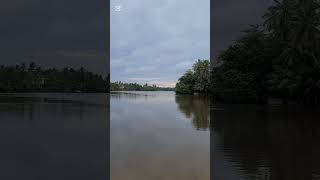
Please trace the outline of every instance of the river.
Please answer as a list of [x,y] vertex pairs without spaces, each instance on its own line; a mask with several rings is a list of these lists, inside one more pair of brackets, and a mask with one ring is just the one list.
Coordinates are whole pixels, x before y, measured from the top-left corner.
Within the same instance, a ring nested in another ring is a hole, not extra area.
[[212,102],[207,98],[198,96],[177,96],[172,92],[114,92],[109,95],[103,94],[67,94],[51,93],[29,94],[0,94],[0,173],[1,179],[24,179],[28,180],[57,179],[65,180],[74,179],[84,180],[91,179],[107,179],[107,139],[108,129],[106,129],[110,114],[110,171],[111,180],[148,180],[152,179],[167,180],[177,179],[190,180],[203,180],[207,179],[222,180],[291,180],[320,179],[320,140],[320,109],[311,106],[287,105],[225,105]]
[[[320,109],[311,106],[289,105],[247,105],[241,104],[233,105],[219,104],[215,102],[211,102],[206,98],[195,96],[176,96],[171,92],[123,92],[111,94],[111,174],[112,180],[125,179],[194,179],[208,180],[210,176],[215,180],[303,180],[308,179],[319,180],[320,170],[320,155],[319,126]],[[210,174],[210,165],[212,170]]]
[[208,101],[202,98],[198,98],[190,96],[175,96],[173,92],[123,92],[119,93],[112,93],[110,98],[111,136],[111,180],[159,180],[203,180],[210,179],[210,150],[209,111]]
[[249,180],[253,179],[264,180],[304,180],[309,179],[316,180],[320,180],[320,167],[319,163],[320,159],[319,150],[320,150],[319,131],[320,124],[319,121],[320,113],[319,108],[294,105],[273,106],[269,105],[213,105],[212,102],[210,113],[212,123],[211,144],[212,165],[213,169],[212,174],[215,180]]
[[108,119],[108,104],[109,100],[107,94],[70,94],[48,93],[34,93],[30,94],[0,94],[0,179],[13,180],[89,180],[106,179],[106,151],[106,123]]

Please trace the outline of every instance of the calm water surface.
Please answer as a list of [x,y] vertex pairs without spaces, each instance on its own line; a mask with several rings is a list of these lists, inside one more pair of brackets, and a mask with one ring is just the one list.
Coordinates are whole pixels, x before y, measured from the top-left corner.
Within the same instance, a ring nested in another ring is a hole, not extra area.
[[112,93],[110,98],[111,116],[111,180],[210,180],[210,150],[209,111],[208,100],[201,98],[186,96],[175,96],[173,92],[123,92],[121,93]]
[[105,147],[106,143],[105,135],[106,129],[106,123],[108,119],[108,96],[104,94],[0,94],[0,179],[7,180],[89,180],[108,179],[106,173],[106,151]]
[[304,107],[295,105],[283,106],[232,105],[211,105],[210,115],[212,124],[211,138],[212,152],[213,179],[218,180],[320,180],[320,169],[320,132],[320,108]]
[[[320,180],[320,109],[295,105],[285,106],[229,105],[218,105],[205,98],[194,96],[176,96],[171,92],[123,92],[121,93],[112,93],[110,98],[111,136],[110,148],[111,152],[111,180],[205,180],[211,178],[217,180]],[[13,180],[19,179],[32,180],[108,179],[106,168],[108,163],[106,145],[106,125],[109,115],[109,97],[104,94],[0,94],[0,179]],[[210,165],[213,170],[210,175]]]
[[[205,98],[186,96],[177,96],[169,92],[142,92],[136,93],[129,92],[112,94],[111,99],[111,173],[112,180],[125,179],[169,179],[205,179],[224,180],[320,180],[320,174],[320,132],[320,108],[293,105],[283,106],[261,105],[224,105],[211,102]],[[210,164],[213,169],[210,174]],[[211,156],[208,154],[211,149]]]

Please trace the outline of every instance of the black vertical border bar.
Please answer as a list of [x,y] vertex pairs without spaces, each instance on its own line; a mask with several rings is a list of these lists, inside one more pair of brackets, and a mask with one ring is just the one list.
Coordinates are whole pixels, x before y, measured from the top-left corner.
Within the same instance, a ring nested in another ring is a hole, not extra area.
[[[214,26],[213,18],[214,16],[214,1],[216,0],[210,0],[210,37],[210,71],[212,70],[214,58],[214,50],[213,52],[214,44],[214,34],[213,36],[214,30],[213,32]],[[212,123],[213,121],[211,111],[211,104],[210,106],[211,100],[209,103],[209,109],[210,127],[210,180],[214,180],[213,173],[214,173],[213,168],[214,170],[214,159],[213,154],[214,156],[213,147],[213,138]]]
[[213,19],[214,15],[213,13],[214,5],[214,1],[216,0],[210,0],[210,23],[209,21],[210,25],[210,67],[212,70],[213,59],[214,55],[213,50],[214,43],[213,42]]
[[[105,131],[105,164],[106,162],[105,171],[105,176],[107,180],[111,179],[110,178],[110,95],[108,91],[107,96],[107,105],[106,109],[107,113]],[[105,44],[107,67],[105,68],[107,68],[109,87],[110,85],[110,0],[101,0],[105,2],[106,10],[106,24],[105,41],[106,39]]]

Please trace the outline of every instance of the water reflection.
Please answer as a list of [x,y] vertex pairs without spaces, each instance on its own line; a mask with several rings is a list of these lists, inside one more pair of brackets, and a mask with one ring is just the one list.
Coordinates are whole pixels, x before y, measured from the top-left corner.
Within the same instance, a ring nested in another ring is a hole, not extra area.
[[124,98],[131,99],[143,98],[147,99],[151,97],[155,97],[155,95],[151,94],[142,94],[138,92],[112,92],[111,94],[112,98],[120,99]]
[[[149,180],[153,179],[170,180],[174,179],[193,180],[210,180],[210,140],[209,131],[199,131],[194,128],[192,123],[193,119],[199,128],[205,127],[204,123],[208,117],[208,113],[204,119],[204,114],[197,114],[198,111],[189,113],[195,114],[195,118],[188,117],[178,109],[177,104],[182,103],[182,109],[195,106],[197,104],[206,105],[195,99],[190,101],[182,98],[175,99],[174,92],[130,92],[130,93],[111,94],[111,145],[111,180],[121,180],[125,179],[136,180]],[[196,120],[196,117],[201,117],[201,121]],[[186,103],[194,103],[189,105]],[[208,109],[207,105],[204,109]]]
[[176,96],[175,99],[176,102],[180,111],[181,112],[185,114],[187,118],[191,119],[194,126],[197,130],[208,130],[210,125],[209,110],[209,101],[207,97],[201,96]]
[[249,180],[253,179],[264,180],[302,180],[311,179],[315,180],[319,179],[319,163],[320,159],[318,154],[319,146],[319,130],[319,119],[320,111],[316,109],[294,106],[277,107],[267,106],[243,105],[218,105],[224,110],[215,110],[215,106],[211,109],[212,133],[211,141],[213,166],[212,176],[217,180],[242,179]]
[[106,139],[106,124],[108,117],[108,96],[104,94],[59,94],[0,94],[0,155],[0,173],[1,179],[20,180],[20,179],[29,180],[58,179],[63,180],[76,179],[80,180],[95,179],[107,179],[106,172]]

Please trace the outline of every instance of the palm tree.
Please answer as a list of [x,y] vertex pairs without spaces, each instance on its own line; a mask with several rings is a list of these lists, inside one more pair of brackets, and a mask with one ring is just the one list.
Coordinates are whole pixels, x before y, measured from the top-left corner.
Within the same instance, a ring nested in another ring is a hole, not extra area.
[[274,34],[272,38],[277,42],[277,41],[281,42],[281,46],[280,54],[274,59],[278,60],[275,63],[276,66],[274,75],[271,79],[275,84],[278,89],[282,89],[284,94],[292,96],[297,93],[302,94],[299,91],[313,87],[315,82],[311,77],[314,72],[315,67],[320,67],[319,59],[320,57],[320,33],[319,29],[320,25],[320,8],[318,0],[283,0],[282,2],[276,1],[276,5],[269,8],[269,12],[264,17],[266,18],[265,25],[270,33]]
[[293,15],[295,11],[294,10],[297,5],[297,0],[284,0],[281,2],[278,0],[274,0],[275,4],[275,5],[268,8],[268,12],[264,15],[265,20],[264,24],[268,31],[274,34],[279,37],[281,41],[287,41],[289,37],[289,33],[291,29],[292,25],[291,23]]
[[269,8],[269,12],[264,15],[266,19],[264,24],[269,32],[274,33],[277,39],[286,47],[283,51],[282,57],[286,57],[287,60],[293,57],[287,57],[296,53],[295,51],[308,56],[314,59],[320,48],[320,33],[319,29],[320,23],[320,6],[318,0],[284,0],[281,2],[275,0],[275,5]]
[[318,1],[312,0],[301,0],[297,9],[296,14],[292,22],[294,28],[290,38],[292,43],[292,46],[300,52],[310,57],[315,60],[317,55],[319,55],[320,41],[320,33],[319,29],[320,23],[320,6]]
[[313,65],[318,64],[318,57],[320,54],[319,48],[320,50],[320,33],[319,29],[320,23],[320,8],[318,0],[283,0],[282,2],[275,0],[275,5],[269,8],[269,11],[264,16],[266,19],[264,24],[269,32],[275,36],[274,38],[282,44],[282,52],[278,59],[283,63],[287,65],[299,63],[296,61],[300,61],[303,59],[307,59],[305,63],[311,64]]

